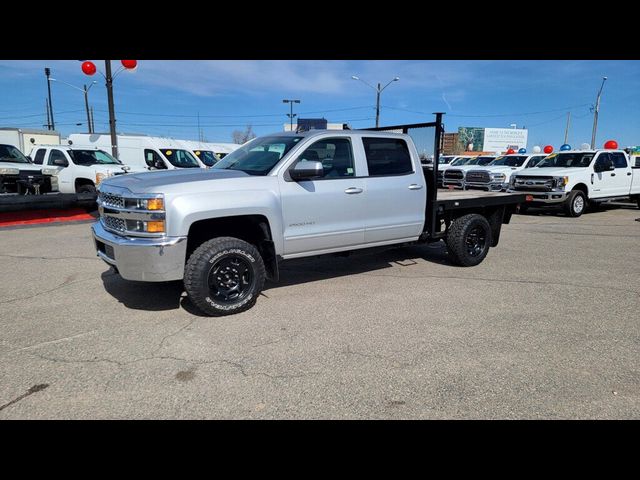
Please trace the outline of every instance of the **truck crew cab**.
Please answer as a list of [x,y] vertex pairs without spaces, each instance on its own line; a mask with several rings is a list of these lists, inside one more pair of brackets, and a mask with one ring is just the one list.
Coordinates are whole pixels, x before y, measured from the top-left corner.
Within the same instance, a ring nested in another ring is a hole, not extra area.
[[634,171],[625,152],[621,150],[597,149],[593,150],[570,150],[553,153],[544,158],[537,166],[524,172],[519,172],[511,177],[509,192],[530,194],[534,200],[522,207],[521,212],[530,206],[547,207],[561,207],[568,216],[579,217],[590,203],[595,204],[618,200],[630,199],[640,205],[640,179],[638,175],[634,175]]
[[107,179],[100,184],[98,201],[100,218],[92,227],[97,255],[114,268],[124,279],[151,282],[183,280],[188,295],[196,308],[209,315],[225,315],[245,311],[254,305],[266,279],[278,280],[278,262],[296,258],[391,245],[445,241],[452,261],[461,266],[473,266],[482,263],[490,248],[498,244],[502,223],[508,223],[517,205],[525,201],[525,195],[483,192],[444,192],[438,199],[433,167],[425,176],[416,147],[409,135],[372,131],[340,131],[313,130],[303,133],[279,133],[252,140],[204,171],[199,169],[124,175]]

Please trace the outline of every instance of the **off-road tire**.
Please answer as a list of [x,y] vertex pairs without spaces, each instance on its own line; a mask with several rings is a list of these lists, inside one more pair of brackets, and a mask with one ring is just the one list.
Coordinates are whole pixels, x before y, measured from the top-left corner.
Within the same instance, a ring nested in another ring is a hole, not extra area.
[[86,193],[97,194],[96,188],[94,185],[90,184],[86,184],[79,186],[77,189],[77,193]]
[[[492,240],[491,228],[489,223],[486,218],[478,214],[468,214],[454,220],[449,227],[446,238],[446,243],[450,259],[454,264],[467,267],[471,266],[475,266],[481,263],[488,253]],[[469,251],[478,249],[469,247],[469,239],[473,243],[471,236],[474,232],[477,235],[480,231],[484,238],[481,248],[474,254]]]
[[[255,303],[263,287],[265,279],[265,267],[261,256],[257,249],[251,244],[239,239],[231,237],[219,237],[205,242],[196,249],[190,256],[185,267],[184,281],[185,289],[192,303],[203,313],[210,316],[221,316],[239,313],[250,309]],[[247,284],[245,293],[236,301],[225,301],[215,298],[216,292],[210,288],[210,282],[215,269],[222,261],[236,259],[244,265],[249,273],[250,280]]]
[[521,214],[526,214],[529,210],[530,207],[527,205],[521,204],[518,209],[518,213]]
[[588,202],[585,194],[580,190],[573,190],[569,195],[566,200],[564,206],[564,212],[569,216],[576,218],[581,216],[588,207]]

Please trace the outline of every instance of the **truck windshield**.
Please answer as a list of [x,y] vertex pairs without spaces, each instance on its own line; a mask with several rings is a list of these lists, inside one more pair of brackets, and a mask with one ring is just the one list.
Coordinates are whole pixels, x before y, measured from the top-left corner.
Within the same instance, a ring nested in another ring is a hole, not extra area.
[[213,166],[218,160],[214,152],[210,151],[199,150],[195,150],[194,153],[200,160],[204,164],[209,167]]
[[100,150],[69,150],[68,152],[73,161],[76,165],[85,166],[99,164],[113,164],[120,165],[121,163],[117,159],[105,152]]
[[444,157],[440,157],[438,164],[448,164],[456,157],[451,156],[448,156]]
[[212,169],[222,169],[239,170],[251,175],[267,175],[273,168],[303,137],[285,136],[273,136],[269,137],[261,137],[257,138],[237,149],[215,164]]
[[200,165],[196,159],[192,154],[185,150],[173,149],[160,149],[161,152],[167,159],[172,165],[178,168],[200,168]]
[[489,165],[492,166],[504,166],[519,167],[523,165],[527,158],[527,156],[501,156],[492,161]]
[[451,162],[451,166],[459,166],[467,164],[471,159],[472,158],[468,158],[462,157]]
[[0,145],[0,162],[25,163],[30,163],[26,156],[15,147],[10,145]]
[[594,156],[594,152],[573,152],[571,153],[554,153],[544,158],[537,166],[538,168],[551,167],[558,167],[567,168],[580,167],[584,168],[589,166]]
[[484,157],[480,156],[472,159],[467,163],[464,165],[477,165],[482,166],[487,165],[492,161],[494,160],[494,157]]

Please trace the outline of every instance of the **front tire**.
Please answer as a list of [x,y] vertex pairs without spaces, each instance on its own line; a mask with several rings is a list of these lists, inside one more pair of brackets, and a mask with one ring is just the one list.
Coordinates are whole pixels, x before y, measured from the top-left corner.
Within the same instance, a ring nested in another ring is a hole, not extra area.
[[449,227],[446,238],[446,244],[451,261],[457,265],[466,267],[475,266],[481,263],[488,253],[492,240],[491,228],[489,223],[486,218],[478,214],[468,214],[454,220]]
[[203,313],[210,316],[221,316],[234,314],[250,309],[256,302],[258,296],[262,290],[265,279],[265,267],[260,254],[254,246],[242,240],[231,237],[220,237],[205,242],[193,252],[189,258],[185,267],[184,283],[186,292],[194,305]]
[[581,216],[584,212],[588,206],[586,195],[582,191],[578,190],[573,190],[567,198],[564,207],[565,213],[569,216],[576,218]]
[[86,184],[79,186],[77,189],[77,193],[86,193],[97,194],[96,188],[94,185],[90,184]]

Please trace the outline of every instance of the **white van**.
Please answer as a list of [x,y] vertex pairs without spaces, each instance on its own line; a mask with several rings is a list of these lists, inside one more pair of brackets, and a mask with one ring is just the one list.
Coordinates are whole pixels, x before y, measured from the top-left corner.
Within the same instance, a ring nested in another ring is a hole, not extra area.
[[208,167],[213,166],[218,161],[239,147],[241,145],[230,143],[216,143],[185,140],[176,140],[181,144],[188,149],[200,160]]
[[[191,168],[206,168],[205,164],[198,159],[195,155],[176,140],[164,137],[152,137],[145,135],[128,134],[124,135],[117,135],[119,160],[123,163],[135,167],[146,168],[151,170]],[[111,138],[109,134],[71,134],[68,139],[71,146],[88,147],[96,147],[109,152],[111,151]]]

